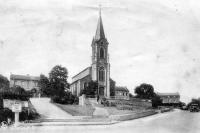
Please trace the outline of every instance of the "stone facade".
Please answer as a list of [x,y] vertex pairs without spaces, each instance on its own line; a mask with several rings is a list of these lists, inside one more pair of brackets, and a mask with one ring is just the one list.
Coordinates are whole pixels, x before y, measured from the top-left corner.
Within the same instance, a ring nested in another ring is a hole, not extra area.
[[27,75],[17,75],[11,74],[10,77],[10,87],[19,86],[25,89],[26,90],[30,90],[36,88],[34,89],[39,89],[38,84],[38,83],[40,79],[40,77],[38,77]]
[[157,93],[158,97],[159,95],[162,100],[162,103],[165,104],[176,104],[180,102],[180,94],[178,93]]
[[129,100],[129,89],[128,91],[127,87],[116,86],[115,89],[115,99],[124,99]]
[[83,90],[86,84],[91,81],[91,67],[89,67],[85,69],[78,74],[73,77],[72,78],[72,84],[70,86],[70,90],[72,93],[73,94],[77,96],[81,96],[80,95],[81,90]]
[[85,85],[86,84],[92,80],[93,81],[97,81],[99,90],[98,94],[102,96],[109,97],[110,97],[110,67],[108,51],[108,44],[109,44],[105,36],[103,26],[101,15],[101,11],[100,13],[97,26],[96,33],[92,41],[91,48],[92,46],[92,62],[91,66],[85,69],[76,75],[72,78],[72,82],[70,86],[70,89],[72,93],[78,96],[80,95],[81,90],[83,90]]

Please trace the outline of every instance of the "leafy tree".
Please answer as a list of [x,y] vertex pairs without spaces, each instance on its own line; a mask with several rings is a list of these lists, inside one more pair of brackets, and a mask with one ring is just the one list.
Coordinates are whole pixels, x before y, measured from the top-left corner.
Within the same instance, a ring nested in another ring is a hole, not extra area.
[[0,89],[8,89],[9,87],[9,80],[4,76],[0,74]]
[[88,96],[95,96],[97,93],[98,89],[98,85],[97,81],[92,81],[88,82],[88,85],[82,90],[81,94],[86,94]]
[[41,74],[40,76],[39,85],[40,91],[43,97],[44,96],[50,96],[51,94],[50,83],[48,77],[44,76],[46,75]]
[[141,85],[136,87],[135,90],[136,95],[137,93],[136,97],[140,98],[149,99],[153,98],[155,95],[153,86],[149,84],[144,83],[142,84]]
[[134,97],[132,93],[129,93],[129,97],[132,98]]
[[57,103],[64,104],[78,104],[79,100],[77,96],[72,95],[72,93],[68,91],[67,91],[65,92],[64,92],[62,97],[57,96],[53,96],[52,99],[52,101]]
[[155,108],[161,105],[162,105],[162,99],[157,95],[155,95],[152,99],[152,107],[156,107]]
[[61,66],[62,65],[55,65],[57,66],[53,67],[49,74],[50,86],[51,94],[54,95],[62,96],[64,91],[69,87],[69,85],[67,81],[68,76],[68,72],[66,68]]
[[116,82],[110,78],[110,96],[115,96],[115,86]]
[[0,93],[0,99],[12,99],[25,101],[29,100],[30,96],[27,92],[28,91],[23,90],[25,89],[19,86],[13,86],[15,87],[11,87],[11,88],[6,90],[2,90]]
[[11,87],[10,90],[11,91],[15,94],[19,94],[19,95],[23,94],[27,94],[26,93],[25,89],[20,86],[13,86],[15,87]]

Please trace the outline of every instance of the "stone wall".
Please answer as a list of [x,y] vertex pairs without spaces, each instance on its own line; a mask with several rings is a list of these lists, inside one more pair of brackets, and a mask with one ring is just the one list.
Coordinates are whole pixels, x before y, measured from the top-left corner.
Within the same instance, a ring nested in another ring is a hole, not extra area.
[[148,107],[152,107],[152,102],[147,100],[140,99],[134,98],[129,99],[131,100],[119,99],[108,99],[109,102],[112,102],[118,105],[128,105],[133,106]]
[[125,114],[121,115],[112,115],[108,117],[112,120],[119,121],[121,121],[130,120],[139,118],[148,116],[153,115],[158,113],[154,110],[148,110],[150,111],[139,112],[137,113],[127,114],[123,115]]

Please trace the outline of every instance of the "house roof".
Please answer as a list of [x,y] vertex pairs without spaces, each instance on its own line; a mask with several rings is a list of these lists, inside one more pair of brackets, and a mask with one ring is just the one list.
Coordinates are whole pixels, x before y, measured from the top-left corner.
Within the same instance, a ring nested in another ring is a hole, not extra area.
[[39,81],[40,79],[41,78],[37,76],[23,75],[17,75],[11,74],[10,76],[10,80],[32,80]]
[[116,86],[115,89],[115,91],[124,91],[128,92],[130,91],[126,88],[128,87],[122,86]]
[[157,95],[162,96],[177,96],[181,95],[177,92],[173,93],[156,93]]

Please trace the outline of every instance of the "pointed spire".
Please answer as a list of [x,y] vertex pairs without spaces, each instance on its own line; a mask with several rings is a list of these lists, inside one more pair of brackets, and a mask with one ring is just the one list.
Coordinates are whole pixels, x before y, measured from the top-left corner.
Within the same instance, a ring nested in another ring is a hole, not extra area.
[[101,3],[99,6],[99,16],[101,16]]
[[99,17],[97,26],[96,33],[94,38],[96,39],[94,40],[98,40],[102,38],[105,38],[104,30],[101,16],[101,4],[99,7]]

